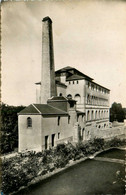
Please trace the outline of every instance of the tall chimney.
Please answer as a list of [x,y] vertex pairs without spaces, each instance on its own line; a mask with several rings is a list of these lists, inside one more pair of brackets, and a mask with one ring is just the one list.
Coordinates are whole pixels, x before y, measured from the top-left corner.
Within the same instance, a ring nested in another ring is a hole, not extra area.
[[58,95],[56,93],[55,74],[54,61],[53,44],[52,26],[52,20],[48,17],[44,17],[42,21],[43,22],[42,33],[42,61],[41,84],[41,102],[42,104],[46,104],[47,103],[47,99],[53,96],[54,96]]

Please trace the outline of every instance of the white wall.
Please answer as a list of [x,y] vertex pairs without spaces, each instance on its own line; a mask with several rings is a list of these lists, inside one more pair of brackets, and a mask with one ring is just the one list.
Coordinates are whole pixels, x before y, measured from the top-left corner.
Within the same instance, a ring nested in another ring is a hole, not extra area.
[[[19,152],[26,150],[32,150],[30,149],[37,151],[41,151],[41,140],[42,136],[41,129],[41,124],[42,116],[40,115],[19,115],[18,118],[18,126],[19,142]],[[27,127],[27,118],[30,117],[31,117],[32,121],[32,127]]]

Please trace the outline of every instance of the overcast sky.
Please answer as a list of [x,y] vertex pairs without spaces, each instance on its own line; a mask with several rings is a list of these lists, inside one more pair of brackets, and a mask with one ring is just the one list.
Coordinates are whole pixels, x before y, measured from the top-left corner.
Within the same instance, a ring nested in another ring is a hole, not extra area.
[[55,67],[56,70],[66,66],[71,66],[76,68],[94,79],[94,81],[110,89],[111,91],[111,96],[110,103],[119,102],[126,107],[126,2],[117,0],[114,1],[102,0],[97,1],[93,0],[74,0],[68,1],[64,0],[54,1],[56,0],[51,1],[15,2],[6,2],[2,3],[2,25],[1,23],[2,31],[2,102],[12,105],[27,105],[33,103],[35,103],[36,97],[35,83],[40,81],[42,40],[42,21],[43,17],[48,16],[53,20],[53,33],[54,47]]

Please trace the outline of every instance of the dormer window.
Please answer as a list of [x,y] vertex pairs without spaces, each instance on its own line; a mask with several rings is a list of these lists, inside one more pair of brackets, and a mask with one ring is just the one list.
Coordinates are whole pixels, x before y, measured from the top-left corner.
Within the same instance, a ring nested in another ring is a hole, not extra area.
[[27,127],[32,127],[32,120],[29,116],[27,119]]

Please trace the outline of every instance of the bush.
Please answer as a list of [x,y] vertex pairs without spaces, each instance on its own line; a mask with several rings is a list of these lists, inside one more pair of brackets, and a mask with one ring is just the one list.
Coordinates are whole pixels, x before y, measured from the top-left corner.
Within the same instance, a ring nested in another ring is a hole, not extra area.
[[92,143],[92,147],[93,146],[95,151],[100,151],[98,150],[104,149],[105,142],[104,139],[100,138],[95,138]]
[[122,140],[115,138],[111,140],[106,142],[102,139],[97,138],[85,144],[85,143],[81,142],[75,145],[74,147],[71,143],[65,144],[60,144],[55,148],[36,153],[32,151],[32,152],[21,153],[18,155],[8,159],[4,159],[2,163],[2,190],[4,194],[8,194],[19,189],[22,186],[26,186],[31,180],[40,175],[43,175],[49,172],[51,172],[56,168],[60,168],[64,167],[68,164],[70,160],[77,160],[89,155],[94,154],[95,152],[104,148],[108,148],[112,147],[121,146],[125,144],[125,140]]
[[116,137],[115,138],[109,141],[108,142],[108,146],[111,147],[118,147],[124,145],[125,145],[125,139],[122,140]]

